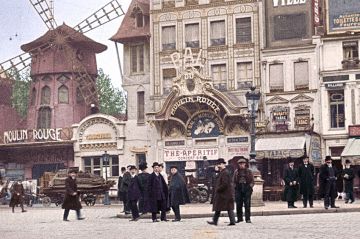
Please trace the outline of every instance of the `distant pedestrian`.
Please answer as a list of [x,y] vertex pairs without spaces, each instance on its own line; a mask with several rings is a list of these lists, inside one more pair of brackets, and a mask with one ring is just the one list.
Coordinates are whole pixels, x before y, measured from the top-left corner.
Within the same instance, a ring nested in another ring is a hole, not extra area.
[[208,224],[217,226],[221,211],[227,211],[230,221],[229,226],[235,225],[234,204],[234,196],[233,198],[234,192],[233,187],[231,183],[231,177],[226,167],[226,163],[224,159],[220,158],[217,163],[218,167],[220,171],[215,184],[215,192],[213,202],[213,211],[215,211],[212,221],[208,221]]
[[160,217],[161,221],[168,221],[166,218],[166,214],[168,195],[168,188],[166,184],[164,179],[160,173],[159,164],[155,161],[152,166],[153,168],[153,173],[150,175],[148,188],[149,192],[149,201],[150,207],[152,214],[152,221],[154,222],[158,222],[157,218],[157,214],[160,210]]
[[180,209],[180,205],[183,205],[187,203],[190,203],[190,200],[186,185],[186,184],[183,178],[178,172],[178,168],[176,166],[172,166],[170,167],[171,173],[171,177],[169,185],[169,204],[173,210],[175,215],[175,220],[174,218],[173,222],[176,222],[181,220]]
[[284,189],[285,198],[288,203],[288,208],[297,208],[294,204],[297,199],[298,185],[298,173],[296,168],[294,168],[294,160],[290,159],[288,161],[288,168],[284,171],[285,191]]
[[24,204],[23,206],[25,193],[24,190],[24,188],[21,181],[22,180],[15,182],[12,186],[10,190],[11,193],[11,197],[9,206],[12,207],[12,211],[14,214],[14,210],[15,206],[20,205],[22,212],[26,212],[26,210],[24,210]]
[[310,158],[306,157],[303,160],[303,164],[299,167],[298,171],[300,186],[300,194],[302,194],[303,198],[303,207],[306,208],[307,206],[307,202],[309,202],[309,206],[313,209],[313,198],[315,189],[314,186],[314,167],[310,162],[309,164],[309,159]]
[[246,223],[251,223],[250,217],[251,215],[250,209],[251,205],[251,195],[253,191],[254,181],[254,177],[251,170],[246,167],[247,162],[246,158],[241,156],[235,158],[239,159],[237,161],[239,167],[235,170],[233,179],[235,186],[235,197],[236,205],[237,219],[237,223],[242,222],[243,220],[243,205],[245,208],[245,219]]
[[337,178],[338,170],[332,164],[332,160],[331,156],[326,156],[325,160],[325,164],[323,164],[320,168],[319,176],[320,182],[320,194],[324,199],[324,208],[328,210],[329,206],[332,208],[340,208],[336,206],[335,205],[335,199],[337,196],[336,182]]
[[123,192],[121,192],[121,187],[123,176],[123,175],[126,171],[126,168],[125,167],[121,167],[121,173],[118,179],[118,185],[117,183],[118,189],[118,199],[119,201],[123,201]]
[[129,165],[127,166],[127,170],[123,175],[123,176],[121,184],[120,191],[122,192],[123,196],[123,200],[124,210],[125,214],[129,214],[131,213],[130,210],[128,196],[128,189],[130,182],[131,178],[130,171],[129,173],[131,165]]
[[139,169],[142,171],[138,174],[138,176],[140,191],[141,195],[139,201],[139,211],[141,214],[145,214],[149,212],[150,212],[149,198],[149,194],[148,187],[150,175],[147,171],[148,167],[147,168],[147,163],[143,163],[139,165]]
[[139,211],[138,206],[137,204],[140,197],[140,190],[139,185],[138,176],[136,175],[137,169],[135,166],[131,166],[130,169],[131,178],[130,181],[128,191],[128,196],[129,204],[132,216],[132,219],[129,221],[137,221],[139,218]]
[[63,217],[63,221],[69,221],[68,218],[69,212],[70,210],[74,210],[76,211],[77,219],[80,220],[86,219],[82,217],[80,211],[82,207],[80,202],[79,197],[80,196],[77,190],[77,188],[76,175],[77,171],[73,169],[69,169],[68,176],[65,180],[65,191],[66,189],[63,205],[62,203],[62,208],[65,209],[64,212]]
[[351,161],[347,159],[346,161],[345,159],[345,168],[343,171],[343,176],[344,180],[346,197],[345,199],[345,203],[348,203],[350,200],[350,203],[353,203],[354,201],[353,189],[354,181],[355,176],[353,168],[351,168]]

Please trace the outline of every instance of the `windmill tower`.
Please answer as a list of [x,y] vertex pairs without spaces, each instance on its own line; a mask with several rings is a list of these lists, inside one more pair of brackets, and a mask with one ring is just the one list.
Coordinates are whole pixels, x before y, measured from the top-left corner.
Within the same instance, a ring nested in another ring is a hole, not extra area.
[[97,67],[96,62],[96,54],[100,53],[106,50],[106,46],[92,40],[83,34],[125,14],[120,5],[116,0],[111,1],[79,24],[72,28],[64,24],[58,27],[53,16],[52,0],[49,7],[48,1],[42,0],[29,0],[49,30],[43,35],[37,39],[20,47],[26,53],[24,53],[0,64],[4,70],[0,72],[6,73],[8,69],[13,69],[20,70],[28,66],[31,60],[31,68],[30,75],[32,80],[30,90],[29,108],[27,118],[27,128],[55,128],[68,127],[90,114],[92,104],[97,107],[98,103],[98,94],[96,88]]

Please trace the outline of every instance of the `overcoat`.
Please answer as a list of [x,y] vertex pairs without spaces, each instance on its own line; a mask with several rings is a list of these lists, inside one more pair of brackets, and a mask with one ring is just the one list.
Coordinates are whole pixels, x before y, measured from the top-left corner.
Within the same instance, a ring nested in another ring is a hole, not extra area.
[[[329,178],[329,168],[326,163],[320,167],[319,174],[319,194],[321,198],[324,198],[325,194],[325,190],[327,185],[329,186],[330,183],[332,183],[336,184],[336,181],[330,181]],[[336,167],[332,166],[332,167],[334,170],[334,174],[337,178],[339,172],[338,171]],[[335,197],[337,197],[337,192],[333,192],[332,196],[331,194],[330,196]]]
[[353,190],[353,182],[355,177],[354,170],[351,168],[345,168],[343,171],[343,175],[347,174],[348,175],[350,176],[348,178],[344,178],[345,190],[346,194],[348,192],[352,192]]
[[140,198],[139,205],[139,209],[144,213],[150,212],[149,197],[149,192],[148,183],[149,185],[150,174],[146,172],[141,172],[143,173],[138,174],[139,186],[141,196]]
[[290,182],[296,181],[297,184],[298,182],[298,174],[297,169],[286,168],[284,172],[285,190],[284,192],[286,201],[290,202],[294,202],[297,200],[298,184],[294,185],[290,185]]
[[308,162],[307,167],[303,164],[299,167],[298,171],[300,186],[300,194],[307,195],[313,195],[314,193],[314,166]]
[[69,176],[65,181],[65,191],[66,189],[63,205],[62,203],[62,207],[63,209],[78,210],[82,208],[79,198],[79,193],[78,193],[75,195],[72,194],[76,192],[77,192],[77,186],[76,179],[74,179]]
[[231,181],[231,177],[227,169],[222,169],[224,170],[220,171],[215,183],[214,197],[213,200],[213,211],[223,211],[234,210],[234,190]]
[[175,174],[171,176],[171,179],[169,185],[169,206],[173,207],[174,206],[183,205],[187,203],[190,203],[190,199],[189,196],[185,182],[181,175],[179,173],[175,173]]
[[17,205],[23,203],[24,199],[24,189],[22,184],[17,182],[13,185],[13,186],[11,190],[11,198],[9,206],[12,207]]
[[168,186],[167,186],[165,181],[161,174],[160,173],[157,177],[154,171],[152,174],[150,174],[148,187],[150,211],[153,212],[157,212],[159,211],[158,204],[159,195],[163,198],[161,199],[162,203],[163,209],[166,210],[168,198]]
[[135,201],[139,200],[140,196],[141,196],[140,192],[138,176],[135,176],[130,179],[130,183],[128,189],[128,197],[129,201]]

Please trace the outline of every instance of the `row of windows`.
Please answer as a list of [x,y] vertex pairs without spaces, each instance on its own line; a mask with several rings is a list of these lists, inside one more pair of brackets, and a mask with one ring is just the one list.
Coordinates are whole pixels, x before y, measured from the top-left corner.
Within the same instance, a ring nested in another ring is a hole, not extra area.
[[[64,85],[63,85],[58,88],[58,103],[67,104],[69,103],[69,88]],[[48,105],[50,104],[51,96],[51,90],[49,86],[45,86],[41,89],[40,104],[43,105]],[[35,88],[33,88],[30,102],[33,107],[35,105],[37,92]],[[77,103],[80,103],[84,101],[84,100],[81,93],[79,88],[77,88]]]

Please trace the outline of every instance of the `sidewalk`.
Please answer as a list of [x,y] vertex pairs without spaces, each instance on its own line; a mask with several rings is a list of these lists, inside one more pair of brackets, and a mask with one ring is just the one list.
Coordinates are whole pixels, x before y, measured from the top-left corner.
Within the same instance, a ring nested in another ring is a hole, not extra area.
[[[302,201],[299,201],[294,204],[299,208],[289,209],[287,207],[287,202],[281,202],[277,201],[275,202],[265,201],[265,206],[259,207],[251,207],[251,216],[262,216],[283,215],[306,214],[329,213],[354,212],[360,212],[360,202],[356,201],[352,204],[345,204],[343,200],[337,200],[335,205],[341,207],[336,209],[330,208],[327,210],[325,210],[323,205],[323,201],[314,201],[314,208],[302,208]],[[182,218],[211,218],[213,215],[212,209],[212,205],[208,203],[201,204],[188,204],[180,207]],[[131,218],[131,214],[127,215],[121,213],[116,215],[119,218]],[[151,213],[141,216],[141,218],[151,218]],[[174,215],[172,211],[168,215],[168,219],[173,219]],[[227,216],[227,212],[222,212],[221,216]],[[122,211],[122,205],[119,205],[121,209]]]

